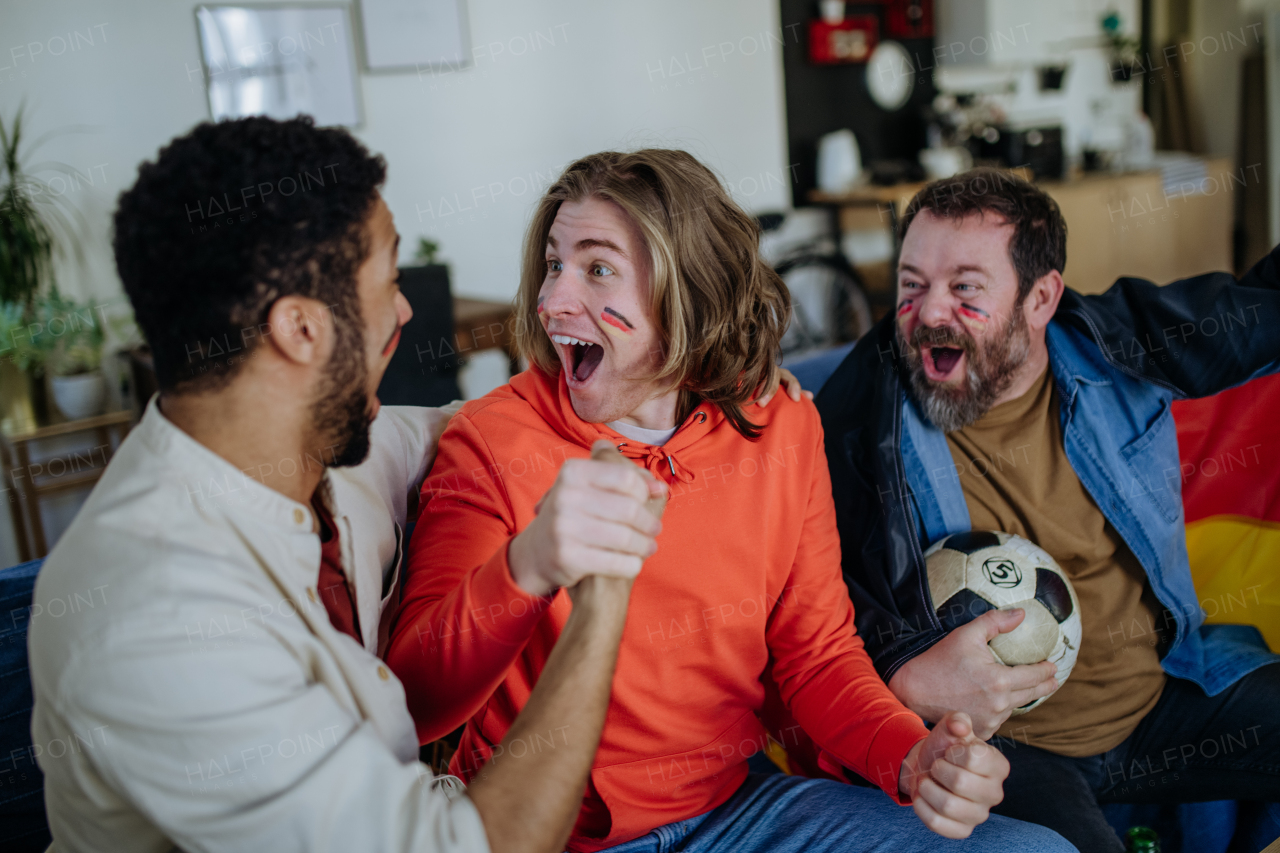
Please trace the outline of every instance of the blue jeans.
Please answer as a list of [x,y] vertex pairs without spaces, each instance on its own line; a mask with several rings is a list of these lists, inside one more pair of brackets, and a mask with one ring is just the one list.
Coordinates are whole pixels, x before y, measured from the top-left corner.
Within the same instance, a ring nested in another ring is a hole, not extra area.
[[[1252,671],[1216,696],[1208,696],[1195,682],[1169,677],[1158,702],[1127,739],[1107,753],[1083,758],[1061,756],[1014,739],[997,738],[992,741],[1010,761],[1011,772],[1004,786],[1005,800],[994,809],[1004,815],[1053,828],[1083,850],[1122,853],[1124,844],[1104,816],[1101,803],[1168,804],[1236,800],[1259,804],[1280,804],[1280,677],[1280,664],[1271,664]],[[1280,814],[1280,808],[1245,808],[1262,834],[1276,827],[1269,814]]]
[[832,853],[932,853],[936,851],[963,851],[967,853],[1025,853],[1071,853],[1076,850],[1056,833],[1042,827],[994,815],[975,829],[969,840],[953,841],[935,834],[921,823],[911,808],[897,805],[878,789],[778,774],[765,775],[753,773],[730,799],[712,811],[687,820],[659,827],[646,835],[608,849],[608,853]]

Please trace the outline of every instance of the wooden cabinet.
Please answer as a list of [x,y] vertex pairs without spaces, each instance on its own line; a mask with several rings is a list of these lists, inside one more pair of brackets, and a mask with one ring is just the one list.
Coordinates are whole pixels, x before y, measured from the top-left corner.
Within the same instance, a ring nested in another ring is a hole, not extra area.
[[[1158,171],[1083,176],[1073,180],[1038,184],[1058,203],[1068,227],[1067,262],[1063,277],[1068,286],[1084,294],[1105,291],[1119,277],[1136,276],[1161,284],[1205,272],[1232,269],[1233,175],[1229,159],[1206,160],[1206,178],[1199,192],[1165,196],[1161,175]],[[880,220],[892,228],[910,200],[924,183],[889,187],[870,187],[840,196],[814,192],[810,201],[834,208],[836,226],[842,231],[867,227],[868,218],[854,214],[854,210],[880,209]]]
[[1118,277],[1129,276],[1145,278],[1160,284],[1205,272],[1232,269],[1231,239],[1233,223],[1232,182],[1221,177],[1231,169],[1228,160],[1208,161],[1208,178],[1201,193],[1165,196],[1160,173],[1150,172],[1084,178],[1074,181],[1045,183],[1040,186],[1058,202],[1068,226],[1067,262],[1063,277],[1067,285],[1084,294],[1105,291]]

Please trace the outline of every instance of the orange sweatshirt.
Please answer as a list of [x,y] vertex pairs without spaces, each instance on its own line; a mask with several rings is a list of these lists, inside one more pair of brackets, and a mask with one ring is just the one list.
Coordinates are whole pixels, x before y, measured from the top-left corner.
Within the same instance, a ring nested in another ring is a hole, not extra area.
[[[567,848],[586,853],[631,840],[659,826],[705,813],[728,799],[747,776],[746,759],[765,746],[765,730],[758,717],[765,691],[761,678],[770,664],[780,696],[800,725],[831,758],[881,786],[896,802],[899,768],[908,750],[928,733],[919,718],[899,703],[877,675],[853,626],[853,610],[841,576],[839,543],[819,416],[811,402],[795,403],[781,395],[766,408],[750,407],[751,418],[767,427],[758,443],[742,438],[714,405],[702,403],[662,448],[629,442],[604,425],[587,423],[576,417],[563,379],[532,370],[463,408],[444,432],[431,474],[422,488],[422,508],[411,544],[405,595],[386,659],[403,682],[422,743],[468,723],[451,770],[467,780],[487,761],[524,705],[572,607],[565,593],[533,597],[514,584],[507,562],[508,543],[533,520],[536,502],[551,488],[564,459],[587,457],[593,440],[607,438],[672,486],[657,547],[634,584],[607,717],[581,814]],[[569,733],[551,730],[516,750],[532,754],[564,743]]]

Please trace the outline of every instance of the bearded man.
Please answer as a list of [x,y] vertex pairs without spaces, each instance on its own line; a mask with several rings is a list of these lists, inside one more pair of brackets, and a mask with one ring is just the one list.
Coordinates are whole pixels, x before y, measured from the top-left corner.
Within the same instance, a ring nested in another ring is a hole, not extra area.
[[[1100,802],[1178,802],[1232,798],[1273,803],[1280,798],[1280,668],[1276,657],[1207,629],[1190,576],[1181,508],[1179,455],[1169,402],[1178,397],[1206,396],[1280,368],[1280,294],[1276,251],[1238,281],[1227,274],[1210,274],[1164,286],[1124,278],[1103,295],[1083,297],[1064,288],[1066,225],[1049,196],[1010,174],[979,170],[928,185],[911,201],[902,220],[896,310],[856,346],[818,394],[843,549],[844,572],[862,636],[878,671],[897,697],[928,721],[953,708],[966,710],[981,738],[995,737],[1012,764],[1004,802],[993,811],[1052,827],[1083,851],[1121,851],[1123,846],[1104,818]],[[986,642],[1022,622],[1022,610],[993,610],[949,632],[929,596],[923,549],[947,535],[970,530],[998,530],[1028,538],[1050,553],[1071,578],[1079,599],[1084,637],[1071,678],[1059,686],[1054,663],[1008,667],[994,661]],[[1250,742],[1228,756],[1182,746],[1228,736]],[[1205,335],[1200,320],[1231,317],[1230,333]],[[1047,701],[1014,720],[1012,710],[1048,695]],[[1135,765],[1146,778],[1141,787],[1132,784]]]

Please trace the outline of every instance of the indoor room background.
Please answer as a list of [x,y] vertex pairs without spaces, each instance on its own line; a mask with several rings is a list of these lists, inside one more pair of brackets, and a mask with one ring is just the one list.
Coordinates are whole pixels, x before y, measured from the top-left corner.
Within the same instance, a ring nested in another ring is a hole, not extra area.
[[[1269,5],[1256,0],[948,0],[831,4],[800,0],[458,0],[460,59],[371,68],[361,4],[300,2],[279,5],[339,8],[344,26],[314,33],[317,40],[342,40],[354,52],[355,135],[390,164],[384,193],[402,237],[401,264],[421,263],[421,240],[432,242],[454,297],[504,304],[515,294],[521,240],[532,206],[556,174],[576,157],[601,150],[655,146],[686,148],[717,172],[737,201],[751,214],[786,213],[782,227],[766,236],[766,248],[834,233],[865,279],[872,314],[879,313],[894,248],[884,209],[853,211],[814,202],[823,187],[820,150],[834,132],[853,131],[860,187],[924,179],[922,150],[946,146],[931,135],[940,95],[966,88],[977,74],[1012,79],[1025,68],[1069,68],[1079,53],[1095,52],[1098,69],[1127,64],[1131,78],[1098,80],[1099,96],[1081,96],[1077,116],[1051,121],[1063,126],[1061,175],[1107,162],[1126,142],[1109,142],[1108,109],[1149,115],[1154,148],[1184,152],[1230,171],[1253,165],[1249,186],[1221,200],[1233,225],[1223,263],[1245,263],[1276,240],[1266,145],[1266,119],[1257,119],[1255,150],[1240,110],[1251,80],[1270,74],[1262,46]],[[8,0],[0,11],[0,118],[10,123],[21,108],[29,140],[48,134],[32,161],[72,214],[73,237],[55,258],[54,279],[63,296],[112,316],[128,312],[110,252],[110,215],[117,196],[167,141],[211,117],[210,87],[228,70],[211,65],[201,45],[195,0]],[[50,476],[49,460],[106,459],[118,436],[56,437],[35,449],[4,483],[7,506],[18,501],[14,477]],[[457,353],[459,390],[473,398],[506,381],[510,358],[501,349]],[[102,360],[108,412],[130,405],[130,363],[114,353],[132,342],[124,324],[107,328]],[[37,508],[49,548],[88,492],[69,488],[44,495]],[[0,567],[20,560],[12,512],[0,512]],[[1162,47],[1189,43],[1197,47],[1178,54],[1176,88],[1161,80]],[[897,65],[869,66],[875,46],[892,41],[902,46]],[[1256,204],[1263,233],[1242,232],[1238,205]],[[1115,225],[1103,199],[1090,214],[1105,229]]]

